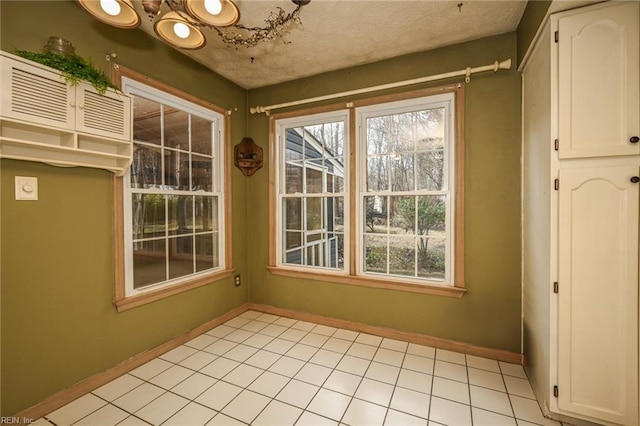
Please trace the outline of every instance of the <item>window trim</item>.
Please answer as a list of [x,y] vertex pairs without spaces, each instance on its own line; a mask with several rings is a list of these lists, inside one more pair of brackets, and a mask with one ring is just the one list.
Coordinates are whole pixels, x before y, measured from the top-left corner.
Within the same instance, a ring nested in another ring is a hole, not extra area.
[[230,152],[230,121],[228,111],[224,109],[166,84],[150,78],[140,73],[119,65],[113,74],[112,80],[116,86],[122,89],[123,77],[136,81],[214,112],[221,115],[221,129],[223,134],[220,141],[222,154],[220,164],[223,169],[220,190],[223,195],[224,222],[219,225],[226,234],[223,240],[224,248],[223,269],[198,275],[173,284],[150,289],[134,295],[126,296],[125,257],[124,190],[124,177],[113,176],[114,212],[113,216],[114,230],[114,245],[115,269],[114,273],[115,295],[113,303],[118,313],[200,287],[232,276],[234,272],[233,265],[232,250],[231,179],[231,170],[229,157],[226,153]]
[[357,275],[358,268],[356,250],[358,214],[355,207],[358,195],[358,183],[355,178],[350,178],[347,184],[349,188],[348,201],[350,206],[348,231],[350,243],[344,250],[349,250],[349,265],[345,265],[345,272],[318,271],[278,265],[277,260],[278,254],[276,241],[278,217],[277,212],[278,188],[276,188],[278,167],[271,167],[269,179],[269,264],[266,269],[273,275],[360,286],[460,298],[466,293],[465,282],[465,214],[464,207],[465,165],[465,113],[464,83],[456,83],[449,85],[415,90],[407,92],[379,96],[342,103],[273,114],[269,116],[269,162],[275,165],[278,160],[276,132],[276,121],[284,119],[349,109],[349,125],[348,131],[349,147],[348,168],[348,176],[354,177],[357,167],[357,147],[356,108],[447,93],[454,93],[454,106],[453,111],[455,115],[454,179],[455,191],[453,200],[455,215],[452,222],[455,229],[454,234],[453,285],[417,284],[397,279],[393,276],[383,276],[379,278],[371,276]]

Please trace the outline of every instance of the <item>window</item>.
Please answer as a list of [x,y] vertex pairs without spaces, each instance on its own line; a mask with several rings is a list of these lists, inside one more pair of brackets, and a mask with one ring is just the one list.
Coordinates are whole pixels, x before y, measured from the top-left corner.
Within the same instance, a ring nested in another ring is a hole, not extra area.
[[124,293],[121,297],[137,296],[149,292],[191,282],[226,269],[225,238],[224,157],[224,117],[221,113],[129,78],[122,77],[122,90],[133,96],[133,161],[129,170],[122,180],[124,250]]
[[435,293],[461,295],[463,284],[463,174],[462,109],[458,104],[462,96],[462,87],[449,90],[427,91],[426,95],[398,100],[355,102],[353,109],[317,114],[311,113],[293,117],[273,117],[276,137],[273,147],[278,158],[274,194],[277,199],[274,214],[276,233],[272,273],[324,279],[331,273],[338,282],[399,288],[423,292],[436,288]]

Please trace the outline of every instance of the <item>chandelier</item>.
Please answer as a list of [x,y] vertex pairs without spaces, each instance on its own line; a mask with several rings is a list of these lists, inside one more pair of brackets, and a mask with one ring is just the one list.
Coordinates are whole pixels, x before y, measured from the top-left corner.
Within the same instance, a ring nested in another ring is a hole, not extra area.
[[[237,6],[232,0],[141,0],[142,7],[150,20],[157,19],[154,24],[154,30],[158,37],[172,46],[182,49],[200,49],[207,43],[201,28],[209,28],[215,30],[225,44],[239,46],[252,47],[263,41],[278,39],[287,33],[292,23],[300,23],[299,14],[302,7],[312,0],[291,0],[296,6],[294,10],[288,13],[279,7],[266,18],[264,27],[247,27],[238,23],[241,15]],[[112,26],[128,29],[138,28],[141,21],[130,0],[76,0],[81,7],[95,18]],[[164,3],[170,11],[162,15],[161,8]]]

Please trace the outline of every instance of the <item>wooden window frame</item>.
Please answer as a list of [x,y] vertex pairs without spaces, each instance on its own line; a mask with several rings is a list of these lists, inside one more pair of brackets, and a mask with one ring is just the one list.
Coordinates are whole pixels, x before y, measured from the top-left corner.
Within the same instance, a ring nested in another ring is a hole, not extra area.
[[[388,289],[458,298],[466,294],[464,269],[465,263],[464,202],[465,152],[464,121],[465,101],[463,83],[417,90],[396,94],[380,96],[344,103],[274,114],[269,117],[269,164],[277,164],[277,154],[276,121],[282,119],[335,111],[349,109],[349,156],[348,160],[349,192],[347,196],[351,207],[349,214],[349,247],[344,248],[349,251],[349,265],[345,265],[345,273],[326,272],[278,265],[276,236],[277,230],[277,167],[270,167],[269,186],[269,262],[268,271],[274,275],[368,287]],[[393,276],[372,277],[357,274],[357,234],[356,226],[358,213],[355,208],[357,195],[357,147],[356,108],[435,95],[453,92],[454,97],[455,131],[455,160],[454,171],[455,181],[454,206],[455,216],[452,221],[454,228],[454,257],[453,261],[454,279],[452,285],[420,284],[406,282]]]
[[[125,279],[124,205],[123,201],[124,189],[123,177],[114,176],[113,181],[114,210],[113,219],[114,226],[115,286],[115,297],[113,303],[119,313],[121,312],[156,301],[231,277],[234,272],[232,260],[231,209],[231,169],[229,155],[224,155],[219,164],[223,166],[221,192],[225,194],[223,207],[224,211],[224,222],[219,226],[224,226],[226,234],[224,241],[224,269],[204,274],[170,285],[150,290],[131,296],[126,296]],[[229,154],[230,150],[230,120],[228,112],[222,108],[130,69],[122,66],[118,66],[113,69],[112,80],[118,88],[122,89],[122,78],[126,77],[185,100],[186,101],[204,107],[222,115],[222,125],[224,129],[224,138],[221,142],[224,146],[224,153]]]

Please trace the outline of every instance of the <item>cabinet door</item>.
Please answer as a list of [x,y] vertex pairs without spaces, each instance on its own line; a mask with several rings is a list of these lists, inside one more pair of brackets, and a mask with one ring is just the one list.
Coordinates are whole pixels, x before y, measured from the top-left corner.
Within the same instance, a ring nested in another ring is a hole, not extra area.
[[0,57],[1,77],[0,115],[6,117],[46,126],[51,126],[68,130],[73,130],[75,123],[75,109],[73,105],[75,97],[75,90],[69,86],[59,74],[22,63],[7,57]]
[[558,18],[558,56],[559,122],[560,158],[596,157],[640,154],[640,143],[630,143],[630,137],[640,136],[639,79],[639,16],[640,4],[636,2],[613,2],[586,10],[578,10]]
[[638,425],[638,216],[639,184],[630,182],[630,178],[638,174],[638,166],[621,166],[617,167],[595,167],[560,170],[558,241],[559,245],[558,356],[558,405],[563,414],[626,425]]
[[88,84],[82,83],[76,88],[77,100],[77,108],[76,125],[77,131],[88,133],[95,135],[119,139],[126,141],[130,141],[131,131],[131,101],[129,96],[125,94],[112,91],[108,91],[103,94],[99,94]]

